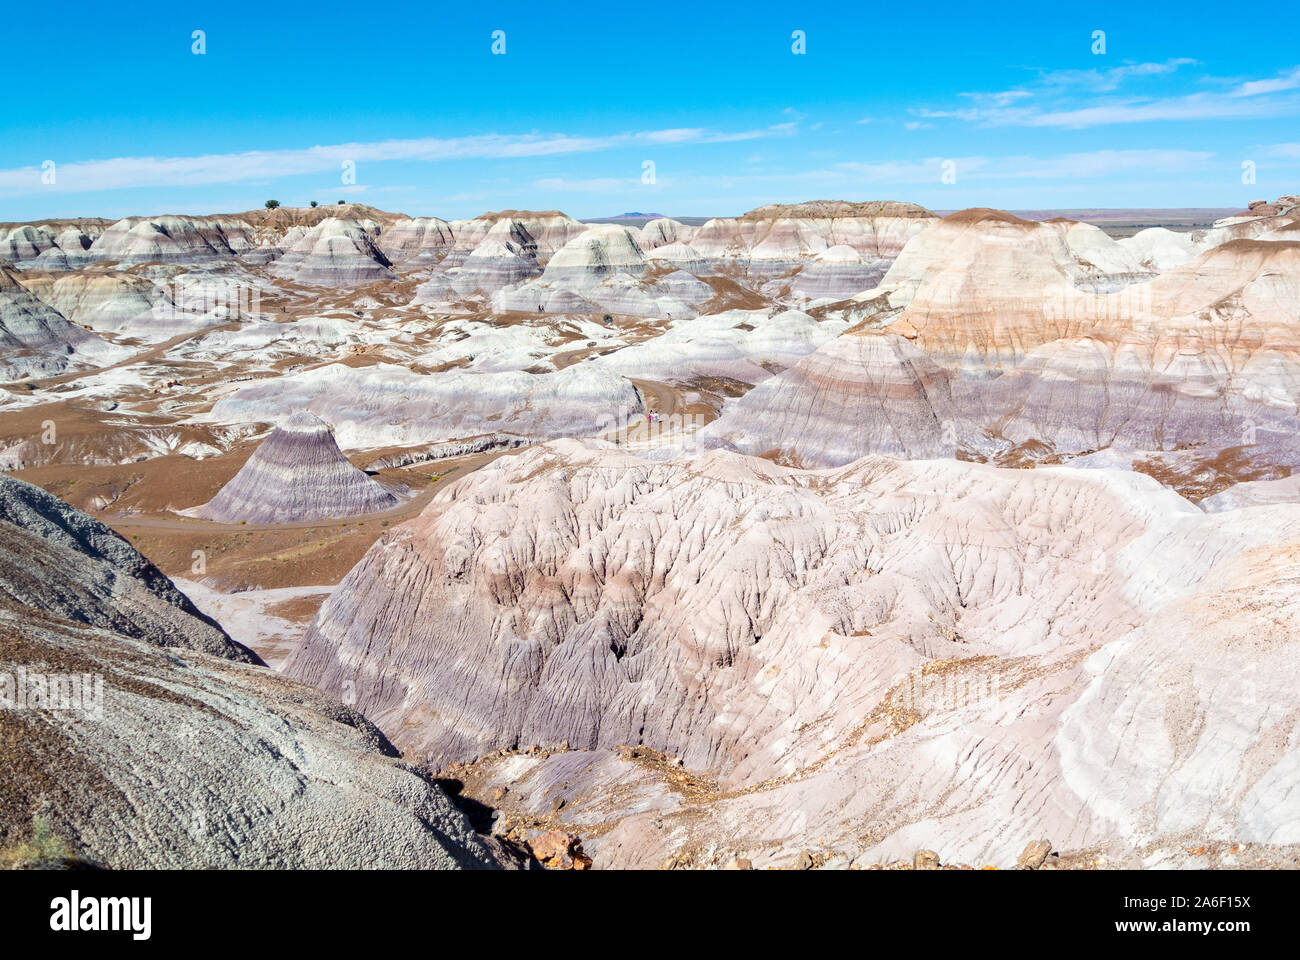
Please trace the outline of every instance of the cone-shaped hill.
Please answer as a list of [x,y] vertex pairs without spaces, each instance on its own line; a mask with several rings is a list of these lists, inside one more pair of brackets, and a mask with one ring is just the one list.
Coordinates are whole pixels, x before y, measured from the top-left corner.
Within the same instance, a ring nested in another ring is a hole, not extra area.
[[219,522],[276,523],[346,517],[389,509],[399,503],[396,497],[348,461],[340,451],[328,425],[305,410],[291,415],[263,441],[241,470],[208,503],[192,510],[194,516]]

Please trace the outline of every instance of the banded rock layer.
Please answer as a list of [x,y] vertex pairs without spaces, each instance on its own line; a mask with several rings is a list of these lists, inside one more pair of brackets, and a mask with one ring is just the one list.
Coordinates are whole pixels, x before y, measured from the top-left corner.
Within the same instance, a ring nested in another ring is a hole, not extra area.
[[377,244],[371,232],[378,233],[378,225],[330,218],[294,237],[283,254],[270,265],[270,272],[278,276],[289,277],[305,283],[339,285],[353,285],[397,276],[391,269],[392,264]]
[[312,414],[302,410],[287,417],[259,446],[244,466],[208,503],[193,509],[193,515],[218,522],[278,523],[346,517],[386,510],[399,504],[397,498],[347,460],[340,451],[328,425]]
[[272,422],[305,409],[331,422],[338,444],[345,449],[422,444],[476,436],[498,430],[539,438],[590,434],[605,427],[618,410],[634,416],[645,408],[638,390],[623,377],[592,364],[575,364],[553,373],[531,374],[515,370],[482,373],[450,370],[429,377],[389,363],[357,368],[335,363],[296,374],[259,381],[218,400],[208,417],[214,421],[231,423]]
[[[1100,294],[1096,285],[1107,274],[1079,262],[1059,223],[1034,224],[981,210],[948,218],[908,246],[878,289],[860,296],[855,309],[866,318],[839,338],[848,341],[888,334],[903,339],[946,374],[954,407],[932,415],[956,428],[955,445],[979,457],[996,458],[1018,447],[1053,454],[1087,453],[1111,447],[1131,451],[1164,451],[1196,446],[1218,449],[1247,444],[1279,464],[1300,464],[1297,412],[1300,407],[1300,245],[1289,241],[1231,240],[1155,277]],[[873,452],[899,453],[914,448],[939,455],[929,442],[933,419],[904,404],[889,404],[868,416],[859,400],[895,380],[874,370],[868,347],[835,341],[734,403],[707,433],[751,452],[782,451],[806,465],[836,465]],[[849,410],[902,437],[902,445],[886,443],[870,428],[852,428],[838,411]],[[751,424],[761,424],[763,449],[756,449]]]
[[0,348],[4,349],[0,362],[0,381],[14,380],[29,376],[43,376],[60,373],[71,366],[108,362],[126,352],[107,343],[95,334],[71,323],[55,309],[34,295],[20,281],[20,275],[7,264],[0,260]]
[[722,417],[702,430],[701,438],[719,438],[750,455],[770,455],[797,465],[840,466],[871,452],[917,459],[955,455],[960,415],[948,373],[906,339],[887,333],[866,335],[836,337],[782,373],[764,381],[742,397],[725,405]]
[[575,312],[608,311],[612,313],[673,318],[694,315],[697,306],[714,296],[713,289],[681,269],[653,279],[646,276],[654,262],[646,258],[633,231],[623,226],[605,225],[590,227],[572,239],[552,256],[540,277],[496,292],[492,301],[496,309],[532,312]]

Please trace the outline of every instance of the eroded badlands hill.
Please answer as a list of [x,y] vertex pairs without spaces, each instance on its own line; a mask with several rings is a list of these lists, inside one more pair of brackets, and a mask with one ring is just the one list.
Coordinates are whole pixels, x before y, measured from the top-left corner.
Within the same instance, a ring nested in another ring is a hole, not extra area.
[[975,459],[1048,458],[1110,450],[1129,455],[1199,449],[1208,462],[1235,448],[1249,447],[1251,456],[1287,470],[1296,462],[1297,359],[1300,247],[1287,240],[1230,239],[1159,275],[1146,275],[1098,230],[1082,224],[1031,223],[994,211],[975,210],[953,215],[908,245],[878,288],[853,298],[855,327],[733,403],[706,433],[752,454],[771,454],[804,465],[842,464],[867,453],[907,451],[912,457],[952,453]]
[[348,517],[397,507],[398,498],[349,462],[339,450],[329,426],[311,413],[298,412],[285,419],[265,440],[241,470],[212,500],[190,511],[192,515],[219,522],[277,523]]
[[[60,825],[108,862],[269,862],[311,823],[320,835],[297,843],[304,864],[480,863],[482,850],[428,779],[380,754],[386,739],[331,697],[352,698],[398,747],[500,810],[500,831],[560,826],[580,834],[600,865],[719,864],[741,854],[761,864],[876,862],[933,846],[947,858],[1009,865],[1028,841],[1047,837],[1079,862],[1239,865],[1293,858],[1295,765],[1289,700],[1300,396],[1297,198],[1285,196],[1193,233],[1151,228],[1118,242],[1091,225],[976,208],[943,218],[895,202],[776,204],[694,226],[659,216],[639,226],[582,223],[558,211],[505,210],[466,220],[412,218],[355,205],[225,215],[64,221],[0,227],[0,464],[114,526],[132,546],[55,502],[9,517],[4,616],[31,663],[83,656],[108,671],[118,727],[39,718],[50,750],[84,764],[159,826],[133,859],[88,822],[82,787],[54,796],[71,811]],[[196,801],[213,834],[187,833],[188,788],[169,786],[189,766],[212,797],[245,796],[249,809]],[[50,782],[37,777],[6,810],[19,832]],[[234,636],[325,693],[229,658],[253,658]],[[141,759],[137,737],[157,727],[167,748]],[[205,619],[166,577],[184,577]],[[138,798],[145,780],[169,784],[156,798]]]
[[[572,746],[564,767],[575,818],[609,831],[597,854],[607,864],[654,864],[688,841],[779,858],[816,838],[847,856],[898,856],[928,845],[968,861],[1013,859],[1028,837],[1043,835],[1069,850],[1104,846],[1113,857],[1175,857],[1182,839],[1288,846],[1300,842],[1290,803],[1296,759],[1286,687],[1300,665],[1294,629],[1300,505],[1207,514],[1142,475],[1113,471],[1005,470],[953,461],[907,462],[875,456],[832,471],[796,471],[728,453],[656,465],[607,447],[560,441],[500,461],[438,495],[419,519],[383,537],[328,601],[285,667],[289,675],[329,691],[356,689],[359,705],[404,746],[441,765],[535,744]],[[718,787],[701,805],[679,799],[648,812],[600,793],[601,767],[625,743],[657,750]]]

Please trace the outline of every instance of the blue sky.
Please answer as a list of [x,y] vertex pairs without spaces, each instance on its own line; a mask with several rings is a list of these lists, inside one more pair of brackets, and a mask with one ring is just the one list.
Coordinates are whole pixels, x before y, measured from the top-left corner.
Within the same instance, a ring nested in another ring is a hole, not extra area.
[[[0,220],[246,210],[274,197],[287,205],[355,200],[416,215],[461,217],[501,208],[558,209],[584,218],[636,210],[682,215],[730,215],[763,203],[815,199],[907,199],[941,210],[976,205],[1010,208],[1235,206],[1300,190],[1300,46],[1279,39],[1300,36],[1300,5],[1236,8],[1210,3],[1089,4],[717,4],[663,2],[587,3],[281,3],[13,4],[0,40],[9,87],[0,116]],[[494,30],[505,32],[505,55],[492,54]],[[192,53],[195,30],[205,31],[206,54]],[[806,53],[791,52],[796,29],[804,32]],[[1105,54],[1094,53],[1094,31],[1105,32]],[[1255,184],[1242,183],[1245,162],[1254,164]],[[53,183],[41,182],[45,162],[53,161]]]

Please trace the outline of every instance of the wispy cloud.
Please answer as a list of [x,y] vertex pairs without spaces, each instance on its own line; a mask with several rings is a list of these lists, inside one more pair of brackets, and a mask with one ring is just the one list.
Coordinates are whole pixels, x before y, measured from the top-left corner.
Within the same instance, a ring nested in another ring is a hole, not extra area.
[[536,158],[596,152],[636,146],[654,147],[687,144],[729,143],[792,134],[798,121],[745,131],[712,131],[700,128],[682,128],[620,133],[606,136],[584,137],[561,134],[480,135],[457,138],[428,138],[347,143],[298,149],[262,150],[188,157],[128,157],[57,162],[55,184],[42,183],[42,161],[22,168],[0,170],[0,195],[9,196],[47,192],[84,192],[146,187],[194,186],[264,180],[337,171],[347,162],[361,164],[395,161],[434,162],[454,160]]
[[1234,97],[1249,97],[1285,91],[1300,88],[1300,67],[1297,67],[1274,78],[1247,82],[1243,83],[1228,95]]
[[1039,156],[1034,155],[929,157],[874,162],[848,161],[829,166],[802,170],[766,171],[690,177],[691,184],[720,190],[748,186],[771,190],[838,191],[848,195],[888,186],[940,185],[946,162],[951,162],[960,182],[992,184],[1034,182],[1072,184],[1084,179],[1101,179],[1115,174],[1167,176],[1171,174],[1212,171],[1222,167],[1224,162],[1211,151],[1136,149],[1132,150],[1102,150]]
[[1160,62],[1126,63],[1116,67],[1105,69],[1041,71],[1038,80],[1041,85],[1059,87],[1080,87],[1096,92],[1106,92],[1116,90],[1125,82],[1135,78],[1161,76],[1171,74],[1182,67],[1199,65],[1199,61],[1189,58],[1173,58]]
[[1286,160],[1300,160],[1300,143],[1291,142],[1267,145],[1258,145],[1250,148],[1249,155],[1256,158]]
[[1034,96],[1030,91],[1020,88],[994,92],[968,92],[960,94],[960,96],[970,99],[985,107],[996,108],[1006,107],[1022,99]]
[[1041,73],[1037,83],[999,92],[962,94],[972,105],[938,109],[921,106],[910,111],[914,116],[929,120],[952,119],[991,127],[1006,126],[1079,129],[1103,125],[1185,120],[1272,118],[1300,114],[1300,96],[1272,96],[1300,88],[1300,66],[1273,78],[1239,83],[1223,92],[1201,92],[1172,96],[1127,96],[1100,100],[1079,95],[1113,91],[1134,78],[1165,75],[1197,61],[1179,57],[1159,63],[1135,63],[1105,70],[1056,71]]
[[1215,161],[1216,154],[1206,151],[1136,149],[1132,150],[1100,150],[1039,157],[1027,155],[993,157],[980,155],[951,158],[934,157],[901,162],[866,163],[848,162],[837,166],[844,174],[873,183],[913,184],[939,181],[945,160],[951,160],[959,177],[966,180],[1076,180],[1082,178],[1099,178],[1119,173],[1162,174],[1209,169]]
[[1179,120],[1270,118],[1291,115],[1300,111],[1300,99],[1244,101],[1221,95],[1193,94],[1181,97],[1146,100],[1125,100],[1091,106],[1046,110],[1035,108],[979,109],[947,111],[918,110],[917,115],[931,119],[952,118],[975,122],[989,126],[1016,126],[1078,129],[1104,125]]
[[1097,93],[1117,90],[1124,82],[1135,78],[1167,75],[1184,66],[1197,65],[1198,61],[1188,58],[1173,58],[1162,62],[1128,63],[1106,69],[1038,70],[1036,79],[1006,90],[987,92],[964,92],[959,95],[971,101],[983,110],[999,110],[1030,98],[1047,96],[1057,98],[1075,93]]

